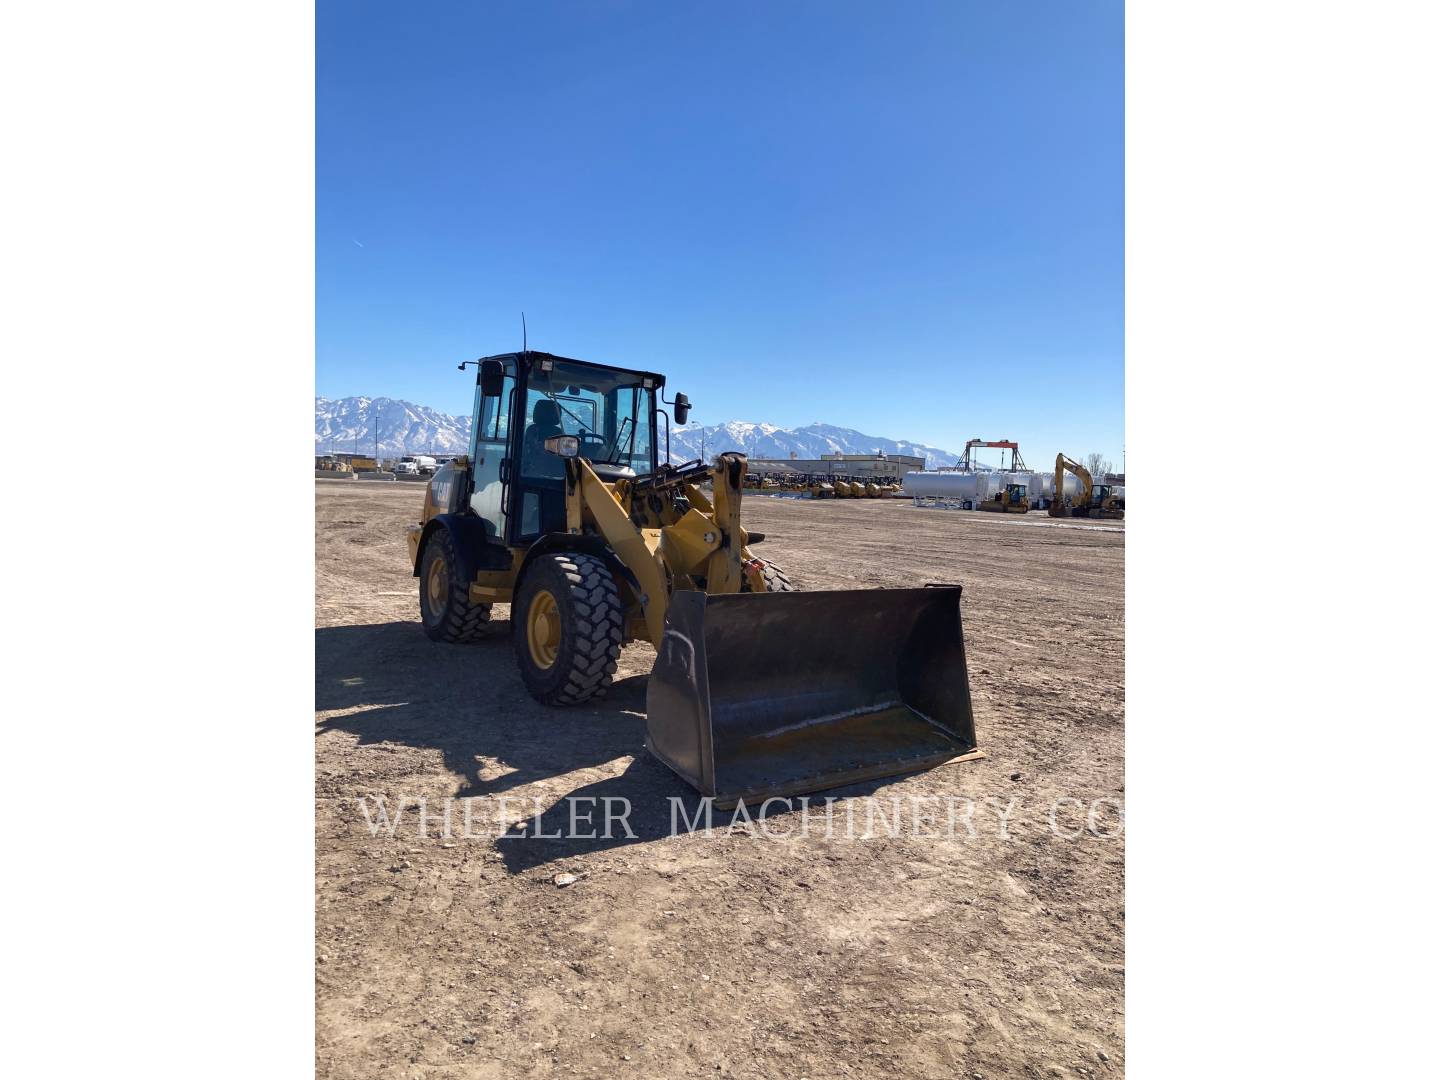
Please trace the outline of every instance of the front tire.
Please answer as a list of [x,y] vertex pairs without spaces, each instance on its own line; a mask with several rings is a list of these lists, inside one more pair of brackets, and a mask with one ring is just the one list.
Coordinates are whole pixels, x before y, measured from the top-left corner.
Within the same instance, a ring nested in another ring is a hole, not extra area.
[[420,604],[422,623],[426,635],[435,641],[449,643],[467,643],[479,639],[490,621],[491,605],[487,603],[472,603],[469,597],[468,582],[462,580],[453,541],[448,531],[440,528],[427,539],[421,562],[420,575]]
[[512,608],[512,637],[522,680],[530,694],[542,704],[557,706],[575,705],[604,696],[611,685],[623,642],[624,611],[615,579],[603,561],[591,555],[569,552],[539,556],[527,571]]
[[[776,564],[763,560],[759,560],[762,565],[762,574],[765,584],[765,591],[769,593],[798,591],[785,573]],[[747,579],[742,585],[741,592],[752,592]]]

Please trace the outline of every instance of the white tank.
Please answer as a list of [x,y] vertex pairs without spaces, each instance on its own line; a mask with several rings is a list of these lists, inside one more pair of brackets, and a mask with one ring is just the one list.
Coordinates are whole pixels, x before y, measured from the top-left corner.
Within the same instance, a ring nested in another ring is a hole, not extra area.
[[[1053,498],[1054,490],[1054,472],[1037,473],[1037,491],[1045,498]],[[1073,498],[1079,495],[1081,491],[1081,484],[1078,478],[1074,474],[1068,472],[1064,473],[1064,494]],[[1031,498],[1036,497],[1033,492]]]
[[940,498],[973,501],[985,498],[987,491],[984,474],[960,472],[934,472],[927,471],[906,473],[901,484],[906,496]]

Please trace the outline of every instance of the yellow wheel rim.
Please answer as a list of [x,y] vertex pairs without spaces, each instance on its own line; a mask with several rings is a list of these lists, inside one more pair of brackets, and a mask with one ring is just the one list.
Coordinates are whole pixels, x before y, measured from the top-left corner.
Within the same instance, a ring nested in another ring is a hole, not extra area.
[[448,597],[449,587],[448,569],[444,558],[437,558],[432,563],[427,576],[426,589],[430,611],[437,615],[443,611]]
[[527,618],[527,640],[532,661],[541,669],[549,669],[556,662],[561,636],[561,621],[557,603],[550,592],[540,589],[535,595],[530,606]]

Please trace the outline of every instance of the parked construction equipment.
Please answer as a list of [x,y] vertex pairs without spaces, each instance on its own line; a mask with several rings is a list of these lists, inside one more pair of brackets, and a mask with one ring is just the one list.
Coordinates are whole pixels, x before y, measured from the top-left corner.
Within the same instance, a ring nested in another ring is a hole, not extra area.
[[[1055,464],[1054,485],[1054,493],[1048,512],[1051,517],[1088,516],[1093,488],[1093,481],[1090,472],[1084,466],[1061,453],[1057,453]],[[1072,499],[1067,499],[1064,495],[1064,475],[1067,471],[1075,475],[1082,486],[1080,493]]]
[[1076,476],[1081,486],[1080,492],[1068,500],[1059,495],[1052,502],[1048,511],[1052,517],[1092,517],[1108,519],[1124,519],[1124,499],[1112,485],[1094,484],[1092,475],[1084,466],[1059,453],[1056,460],[1055,489],[1057,493],[1063,492],[1063,475],[1067,470]]
[[[522,681],[537,701],[567,706],[597,698],[609,688],[623,643],[636,639],[655,643],[657,656],[647,693],[647,748],[717,804],[812,791],[917,770],[977,751],[959,613],[960,587],[796,593],[783,572],[751,551],[764,537],[741,526],[740,510],[748,460],[736,452],[672,467],[668,462],[670,414],[659,408],[665,377],[525,350],[470,362],[478,365],[470,454],[443,467],[427,486],[422,522],[407,535],[424,630],[435,641],[468,641],[481,634],[494,603],[511,603],[511,634]],[[678,393],[672,404],[677,425],[687,422],[690,402]],[[665,417],[663,460],[658,417]]]
[[1124,519],[1124,499],[1112,485],[1094,485],[1092,491],[1088,512],[1087,516],[1109,519]]
[[992,497],[979,502],[977,508],[982,511],[1024,513],[1028,513],[1030,505],[1025,485],[1010,483]]

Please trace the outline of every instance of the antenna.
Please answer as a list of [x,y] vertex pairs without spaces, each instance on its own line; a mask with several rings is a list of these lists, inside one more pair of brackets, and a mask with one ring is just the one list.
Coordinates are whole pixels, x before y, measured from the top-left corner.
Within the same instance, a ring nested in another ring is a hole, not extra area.
[[528,352],[528,328],[526,325],[525,315],[522,310],[522,351]]

